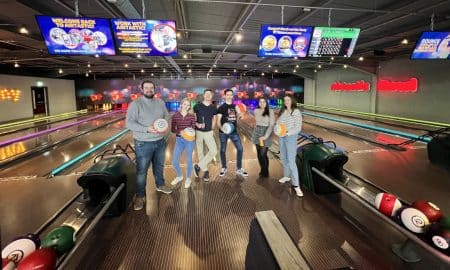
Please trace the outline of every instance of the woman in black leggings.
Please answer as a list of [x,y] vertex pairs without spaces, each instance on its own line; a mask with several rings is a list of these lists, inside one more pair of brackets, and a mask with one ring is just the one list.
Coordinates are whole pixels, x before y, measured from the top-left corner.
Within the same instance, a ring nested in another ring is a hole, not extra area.
[[256,122],[253,134],[252,135],[252,143],[256,145],[257,154],[259,163],[261,170],[259,176],[265,178],[269,176],[269,161],[267,155],[268,149],[272,143],[272,135],[275,119],[273,110],[269,109],[269,105],[266,99],[260,97],[257,108],[254,112]]

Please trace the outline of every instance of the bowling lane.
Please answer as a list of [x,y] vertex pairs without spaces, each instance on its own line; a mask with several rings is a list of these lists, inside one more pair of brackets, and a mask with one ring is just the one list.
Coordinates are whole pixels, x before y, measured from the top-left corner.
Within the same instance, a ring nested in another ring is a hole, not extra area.
[[124,113],[116,113],[77,125],[52,132],[33,138],[32,138],[1,147],[0,148],[0,163],[13,159],[35,149],[42,148],[60,141],[77,135],[92,129],[102,126],[109,122],[125,117]]
[[436,130],[440,128],[438,127],[430,126],[421,124],[400,122],[386,119],[378,119],[368,120],[367,118],[361,117],[357,115],[353,116],[342,115],[329,112],[328,113],[309,110],[304,110],[305,112],[318,114],[343,120],[365,124],[374,126],[384,128],[394,129],[400,131],[420,135],[427,133],[430,130]]
[[66,162],[83,153],[103,141],[124,129],[124,120],[121,120],[98,130],[82,135],[76,139],[56,146],[42,154],[27,158],[27,159],[2,169],[0,173],[0,178],[4,178],[22,176],[43,176],[49,173],[54,168],[65,162]]
[[[341,123],[337,122],[304,115],[303,118],[304,123],[315,125],[332,130],[339,131],[346,134],[361,138],[366,140],[371,141],[382,144],[399,144],[409,139],[395,135],[392,135],[385,133],[375,131]],[[423,148],[427,146],[424,143],[416,142],[410,145],[415,148]],[[398,130],[398,128],[394,128],[390,127],[390,129]],[[424,133],[419,133],[414,135],[420,135]]]
[[35,132],[40,131],[36,129],[41,129],[50,128],[56,125],[60,125],[62,124],[69,123],[81,120],[99,114],[97,113],[85,113],[87,114],[73,115],[68,117],[64,117],[53,119],[36,122],[32,123],[22,124],[22,125],[0,128],[0,141],[5,140],[5,136],[12,133],[16,133],[23,134],[17,136],[22,136],[26,134]]
[[[140,269],[144,267],[150,269],[243,269],[245,265],[250,223],[256,211],[273,209],[285,226],[291,236],[315,269],[333,269],[349,267],[360,269],[400,269],[390,265],[397,265],[397,259],[393,257],[389,251],[371,243],[370,239],[356,230],[348,221],[329,209],[327,205],[319,202],[316,196],[307,192],[303,198],[296,197],[288,185],[279,184],[276,180],[282,177],[281,165],[278,160],[271,160],[270,167],[271,176],[267,179],[258,178],[259,169],[254,148],[249,139],[242,135],[244,150],[243,166],[249,173],[249,178],[236,177],[236,151],[230,142],[227,149],[228,171],[226,177],[218,177],[220,165],[210,165],[211,181],[207,183],[198,178],[194,179],[190,189],[185,189],[183,184],[178,184],[171,195],[162,195],[155,192],[154,179],[150,172],[148,179],[146,212],[130,210],[120,218],[103,220],[81,250],[80,261],[73,265],[80,269]],[[174,136],[169,137],[164,174],[167,185],[175,176],[175,172],[170,164],[174,143]],[[185,167],[182,159],[183,172]]]

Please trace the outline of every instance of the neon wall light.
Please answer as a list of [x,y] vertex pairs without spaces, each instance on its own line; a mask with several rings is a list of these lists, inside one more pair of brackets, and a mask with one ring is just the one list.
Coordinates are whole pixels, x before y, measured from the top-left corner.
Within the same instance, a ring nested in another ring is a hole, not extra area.
[[418,88],[418,79],[414,77],[413,77],[405,81],[399,81],[383,80],[379,80],[377,83],[377,90],[383,92],[417,92]]
[[330,87],[330,90],[335,91],[369,91],[370,89],[370,82],[367,82],[363,80],[361,80],[354,82],[350,83],[337,81],[333,82]]

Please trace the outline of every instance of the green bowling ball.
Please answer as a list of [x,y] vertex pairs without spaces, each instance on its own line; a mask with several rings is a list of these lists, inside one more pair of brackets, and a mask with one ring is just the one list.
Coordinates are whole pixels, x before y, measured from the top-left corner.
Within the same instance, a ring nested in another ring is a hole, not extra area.
[[441,227],[445,229],[446,230],[450,231],[450,216],[445,216],[441,218],[439,224],[440,222]]
[[59,256],[69,251],[73,247],[75,239],[74,235],[75,233],[75,229],[69,226],[63,225],[52,230],[43,238],[41,246],[44,247],[49,247],[54,248]]

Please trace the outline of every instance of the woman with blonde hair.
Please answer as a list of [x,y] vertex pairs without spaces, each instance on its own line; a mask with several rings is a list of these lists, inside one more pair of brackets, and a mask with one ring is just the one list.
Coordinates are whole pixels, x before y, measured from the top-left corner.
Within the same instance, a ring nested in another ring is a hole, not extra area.
[[180,158],[183,151],[185,151],[186,159],[187,171],[185,184],[185,188],[189,188],[191,184],[191,177],[193,165],[192,160],[193,152],[195,144],[195,131],[194,131],[196,119],[195,114],[192,113],[190,100],[187,98],[185,98],[181,101],[180,110],[172,116],[171,127],[171,131],[176,134],[176,140],[174,149],[173,158],[172,162],[175,169],[177,175],[171,183],[174,186],[183,181],[183,176],[182,171],[180,165]]

